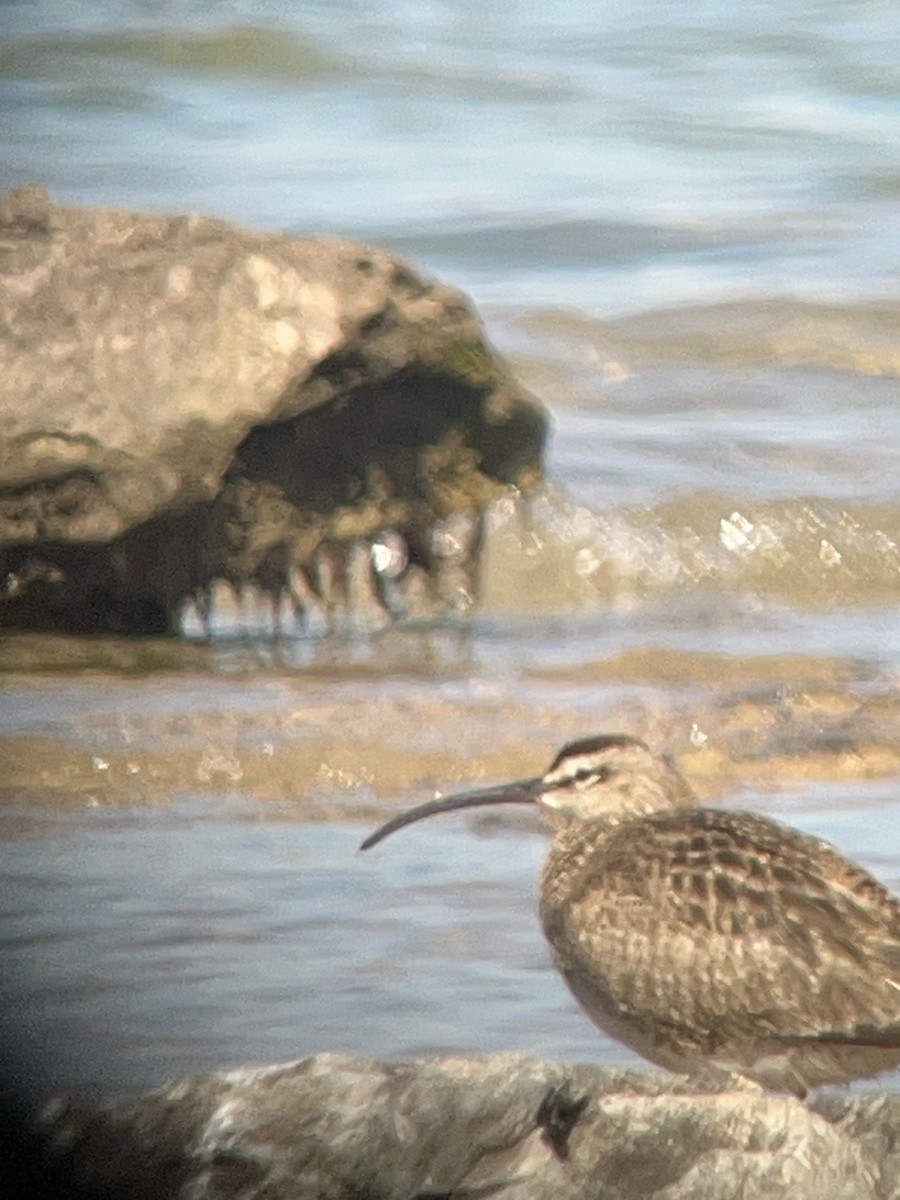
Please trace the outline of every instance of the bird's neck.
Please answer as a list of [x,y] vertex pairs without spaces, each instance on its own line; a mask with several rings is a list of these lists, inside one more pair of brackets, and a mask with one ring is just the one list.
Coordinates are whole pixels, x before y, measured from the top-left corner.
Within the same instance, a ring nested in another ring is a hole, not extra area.
[[633,816],[622,814],[606,815],[591,819],[571,820],[556,829],[542,875],[541,893],[544,901],[551,904],[561,903],[571,895],[572,889],[577,887],[604,844],[622,824],[633,820]]

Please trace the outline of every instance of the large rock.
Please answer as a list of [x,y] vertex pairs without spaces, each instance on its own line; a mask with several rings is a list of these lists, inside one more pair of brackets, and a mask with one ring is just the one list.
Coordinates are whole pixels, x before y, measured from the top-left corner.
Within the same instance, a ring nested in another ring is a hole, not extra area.
[[218,579],[257,583],[275,594],[326,551],[339,560],[346,549],[388,533],[404,548],[398,556],[433,569],[432,526],[459,513],[471,519],[503,485],[526,485],[538,477],[546,422],[541,408],[519,388],[488,345],[472,308],[459,292],[422,278],[402,260],[371,247],[341,240],[301,240],[248,232],[216,220],[53,207],[42,190],[23,187],[0,199],[0,577],[5,580],[0,617],[5,625],[75,629],[165,630],[172,628],[180,602]]
[[721,1082],[709,1084],[589,1066],[568,1067],[508,1053],[484,1058],[439,1058],[411,1063],[384,1063],[338,1054],[322,1054],[300,1062],[185,1079],[138,1100],[88,1116],[67,1109],[51,1115],[49,1132],[65,1179],[92,1194],[134,1200],[400,1200],[487,1196],[509,1200],[730,1200],[895,1200],[900,1193],[900,1097],[834,1098],[818,1112],[795,1099]]

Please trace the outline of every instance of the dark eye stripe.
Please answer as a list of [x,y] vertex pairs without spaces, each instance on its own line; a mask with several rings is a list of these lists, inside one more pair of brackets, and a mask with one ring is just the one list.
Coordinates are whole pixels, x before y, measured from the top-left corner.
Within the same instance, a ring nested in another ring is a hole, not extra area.
[[571,782],[578,783],[590,781],[595,782],[603,782],[611,776],[612,772],[608,766],[600,767],[587,767],[578,769],[571,778]]

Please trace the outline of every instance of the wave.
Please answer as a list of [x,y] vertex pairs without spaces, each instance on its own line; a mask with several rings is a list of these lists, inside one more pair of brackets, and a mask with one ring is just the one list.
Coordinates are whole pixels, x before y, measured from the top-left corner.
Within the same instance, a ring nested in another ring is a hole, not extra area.
[[562,489],[549,484],[533,499],[509,498],[494,505],[489,514],[481,572],[481,604],[488,609],[517,613],[570,612],[611,605],[628,607],[648,598],[694,590],[728,592],[813,609],[893,603],[900,599],[900,508],[886,505],[842,505],[814,497],[761,501],[699,491],[658,505],[618,507],[596,512],[572,500]]

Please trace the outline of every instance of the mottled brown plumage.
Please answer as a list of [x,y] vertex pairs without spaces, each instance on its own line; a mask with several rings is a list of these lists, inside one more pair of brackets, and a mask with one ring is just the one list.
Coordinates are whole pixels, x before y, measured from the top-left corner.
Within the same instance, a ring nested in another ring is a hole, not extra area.
[[394,818],[363,843],[366,848],[396,829],[435,812],[480,804],[537,802],[558,828],[542,875],[540,915],[557,966],[579,1002],[599,1027],[661,1066],[688,1073],[710,1068],[738,1072],[766,1086],[802,1095],[811,1087],[870,1075],[900,1065],[900,904],[891,892],[829,845],[757,815],[697,808],[690,787],[666,759],[654,756],[639,739],[613,734],[567,745],[543,777],[437,800]]

